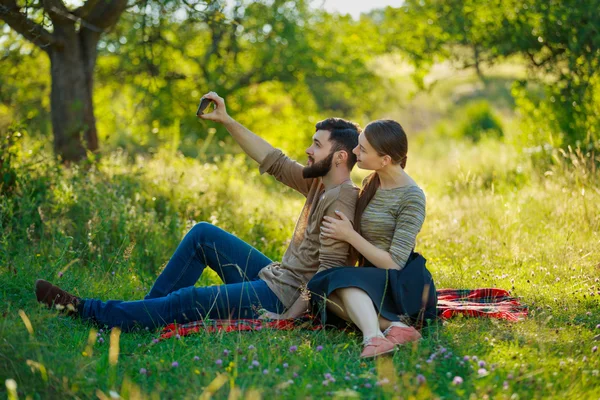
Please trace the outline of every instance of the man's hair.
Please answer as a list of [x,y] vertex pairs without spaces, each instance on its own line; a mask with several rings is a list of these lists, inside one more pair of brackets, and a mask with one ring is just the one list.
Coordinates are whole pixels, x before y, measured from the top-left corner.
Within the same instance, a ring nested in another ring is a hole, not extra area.
[[331,153],[341,150],[345,150],[348,154],[347,165],[349,170],[351,170],[357,161],[356,155],[352,151],[358,144],[358,137],[362,130],[358,124],[339,118],[329,118],[316,123],[316,131],[321,130],[326,130],[330,132],[329,141],[333,143]]

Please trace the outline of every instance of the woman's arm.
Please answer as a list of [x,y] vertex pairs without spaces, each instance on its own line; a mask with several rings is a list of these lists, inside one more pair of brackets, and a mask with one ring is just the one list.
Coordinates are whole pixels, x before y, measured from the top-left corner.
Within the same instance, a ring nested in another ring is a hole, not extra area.
[[389,252],[383,250],[378,248],[369,242],[357,232],[353,228],[349,220],[342,212],[336,211],[336,213],[340,219],[333,218],[326,216],[322,224],[321,233],[323,236],[345,241],[351,245],[361,254],[375,266],[382,269],[401,269],[399,265],[394,262]]
[[398,270],[401,269],[392,258],[389,252],[383,250],[378,248],[369,242],[357,232],[353,230],[349,235],[348,243],[356,249],[361,254],[375,266],[382,269],[394,269]]

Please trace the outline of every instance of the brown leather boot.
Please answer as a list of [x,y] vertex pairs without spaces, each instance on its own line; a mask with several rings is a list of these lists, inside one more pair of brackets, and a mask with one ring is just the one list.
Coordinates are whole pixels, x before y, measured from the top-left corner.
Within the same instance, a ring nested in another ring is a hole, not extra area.
[[54,307],[60,311],[64,311],[68,313],[77,313],[77,307],[81,300],[77,297],[44,280],[37,280],[35,284],[35,291],[38,302],[44,303],[50,308]]

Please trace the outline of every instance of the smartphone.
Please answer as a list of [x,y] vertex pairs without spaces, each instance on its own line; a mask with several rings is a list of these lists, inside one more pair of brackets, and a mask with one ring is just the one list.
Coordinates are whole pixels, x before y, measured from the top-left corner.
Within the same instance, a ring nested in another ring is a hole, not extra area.
[[196,114],[198,115],[202,115],[212,101],[212,100],[206,98],[202,98],[199,104],[198,109]]

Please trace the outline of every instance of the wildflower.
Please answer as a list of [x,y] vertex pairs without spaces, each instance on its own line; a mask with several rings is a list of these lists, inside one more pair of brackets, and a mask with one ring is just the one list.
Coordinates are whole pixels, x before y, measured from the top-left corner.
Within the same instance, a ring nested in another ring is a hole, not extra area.
[[599,347],[595,346],[592,348],[592,353],[593,353],[597,352],[598,348]]
[[488,371],[484,368],[480,368],[478,371],[478,373],[480,376],[484,376],[487,375]]
[[294,379],[295,377],[296,379],[299,375],[295,372],[293,374]]
[[251,350],[255,349],[255,346],[251,345],[250,346],[249,344],[248,349]]
[[507,390],[509,389],[509,385],[507,381],[504,381],[503,383],[503,387],[506,391]]
[[297,351],[298,347],[295,345],[294,345],[289,348],[289,352],[293,353]]
[[156,344],[160,341],[159,340],[155,338],[155,339],[152,340],[153,343]]
[[373,386],[369,383],[365,383],[364,386],[366,388],[370,388]]
[[465,361],[469,361],[470,359],[471,358],[467,355],[463,357],[464,362]]
[[289,367],[288,363],[284,363],[283,366],[283,368],[288,368]]
[[329,384],[329,380],[323,380],[322,383],[323,386],[327,386]]
[[61,270],[58,274],[58,276],[60,279],[63,275],[63,273]]
[[175,339],[180,340],[178,339],[182,339],[181,338],[180,334],[176,334],[175,337]]
[[268,369],[265,369],[261,372],[265,375],[267,375],[269,373]]
[[215,362],[216,365],[221,366],[223,362],[221,359],[217,359]]
[[417,380],[418,384],[422,384],[425,383],[426,379],[422,374],[418,374],[420,375],[417,375]]
[[323,350],[323,346],[320,345],[316,347],[316,351],[319,352],[321,352]]
[[485,367],[486,363],[483,361],[479,361],[478,366],[481,367]]
[[139,371],[140,374],[145,375],[147,374],[147,370],[145,368],[141,368]]
[[306,387],[307,389],[311,389],[312,387],[312,385],[311,384],[307,384]]
[[195,361],[199,361],[200,360],[199,356],[194,356],[193,360]]
[[257,360],[253,360],[252,363],[252,365],[258,367],[260,364]]
[[281,370],[279,368],[275,368],[275,372],[277,373]]
[[100,343],[100,344],[104,343],[104,338],[100,337],[99,339],[98,337],[98,343]]
[[171,364],[173,368],[175,368],[179,366],[178,362],[176,361],[175,361]]
[[226,356],[227,356],[231,353],[230,352],[228,349],[224,349],[226,350],[223,350],[223,354]]
[[383,378],[383,379],[377,382],[378,386],[384,385],[389,383],[389,379],[387,378]]
[[455,376],[452,383],[456,386],[457,385],[461,385],[463,382],[463,378],[459,376]]

